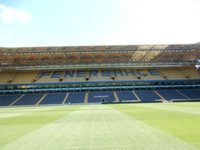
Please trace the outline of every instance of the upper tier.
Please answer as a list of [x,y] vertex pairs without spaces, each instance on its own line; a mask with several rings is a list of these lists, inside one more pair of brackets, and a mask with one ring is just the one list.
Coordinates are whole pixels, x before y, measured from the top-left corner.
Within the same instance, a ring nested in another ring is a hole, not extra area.
[[148,81],[157,80],[179,80],[200,79],[200,75],[198,71],[194,66],[189,66],[191,67],[181,67],[159,68],[142,68],[138,69],[134,68],[112,69],[101,69],[79,70],[63,70],[55,71],[57,70],[41,71],[4,71],[0,72],[0,84],[20,84],[41,83],[60,83],[67,82],[65,83],[80,82],[84,82],[86,83],[92,81],[96,82],[105,81],[139,81],[150,80]]
[[26,66],[31,66],[31,69],[54,69],[89,68],[96,68],[119,67],[119,66],[126,67],[138,66],[138,67],[162,65],[174,66],[183,65],[195,65],[199,64],[200,54],[200,44],[189,44],[187,45],[132,45],[110,46],[88,46],[50,47],[39,47],[17,48],[0,48],[0,69],[14,69],[29,70],[30,68]]

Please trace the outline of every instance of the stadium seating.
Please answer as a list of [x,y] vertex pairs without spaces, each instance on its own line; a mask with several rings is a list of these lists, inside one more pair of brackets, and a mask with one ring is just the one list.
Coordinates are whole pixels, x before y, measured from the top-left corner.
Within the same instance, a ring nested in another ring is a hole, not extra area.
[[16,72],[14,71],[11,72],[11,71],[6,72],[8,71],[4,72],[0,72],[0,84],[7,84],[11,82],[15,76]]
[[136,51],[132,56],[132,60],[134,61],[138,61],[144,57],[146,55],[147,51]]
[[149,61],[154,58],[158,55],[159,55],[160,51],[149,51],[149,53],[148,51],[146,55],[145,53],[145,56],[143,58],[144,61]]
[[99,91],[97,92],[89,92],[88,101],[90,103],[96,103],[107,102],[111,102],[115,101],[114,95],[113,95],[112,91]]
[[[173,101],[179,101],[196,100],[200,100],[200,89],[169,89],[165,90],[155,90],[157,91],[149,90],[137,90],[133,91],[129,90],[112,92],[113,91],[105,91],[83,92],[79,92],[61,93],[37,94],[26,94],[4,95],[0,95],[0,106],[19,105],[32,105],[41,104],[39,105],[48,104],[61,104],[65,103],[65,104],[88,103],[100,103],[105,102],[103,103],[122,102],[153,102],[157,101],[161,102],[162,100]],[[117,100],[116,98],[114,94],[114,92],[117,96]],[[87,99],[86,97],[87,94]]]
[[159,73],[160,72],[162,76],[164,76],[168,79],[185,79],[185,76],[183,72],[181,72],[179,68],[169,68],[171,69],[167,68],[161,68],[163,69],[159,69]]
[[11,94],[9,95],[0,95],[0,106],[25,105],[62,104],[91,103],[97,103],[106,102],[110,103],[131,102],[153,102],[161,101],[166,102],[166,100],[171,101],[183,101],[200,99],[200,90],[192,88],[200,88],[200,71],[197,69],[200,64],[199,59],[200,45],[198,44],[177,44],[167,45],[169,44],[153,45],[145,44],[145,45],[89,46],[33,47],[19,48],[0,48],[1,57],[0,58],[0,94]]
[[180,69],[184,74],[187,78],[194,79],[199,79],[200,78],[200,74],[196,68],[194,67],[180,67]]
[[18,71],[13,79],[13,83],[17,84],[24,83],[31,83],[35,78],[36,80],[37,74],[39,72],[35,71],[20,71],[19,73]]
[[19,95],[0,95],[0,106],[7,106],[14,102],[14,101],[22,96],[23,95],[17,94]]
[[116,91],[118,97],[120,102],[134,101],[137,101],[138,100],[135,95],[134,95],[132,91]]
[[23,96],[23,97],[13,104],[14,105],[34,105],[41,99],[44,94],[27,94]]
[[63,101],[66,95],[66,93],[51,93],[47,94],[47,96],[39,103],[42,104],[62,104]]
[[182,89],[177,91],[181,92],[183,95],[184,95],[190,99],[200,99],[200,90],[192,89]]
[[46,71],[48,72],[38,72],[37,84],[38,83],[46,83],[55,82],[59,82],[59,79],[57,78],[52,78],[52,73],[54,72],[50,71]]
[[142,102],[148,102],[161,101],[161,97],[160,97],[152,90],[136,90],[135,92],[139,98]]
[[[0,84],[11,84],[9,83],[15,84],[30,83],[34,82],[39,83],[49,83],[56,82],[54,83],[65,82],[76,82],[97,81],[110,81],[117,80],[115,81],[138,80],[163,80],[168,79],[166,80],[189,79],[198,79],[200,78],[200,74],[197,69],[193,66],[189,67],[180,67],[160,68],[156,68],[130,69],[115,69],[111,70],[107,69],[103,70],[99,69],[89,70],[73,70],[69,71],[65,70],[61,71],[52,71],[54,70],[48,71],[17,71],[10,71],[0,72]],[[151,72],[152,70],[153,74]],[[88,80],[85,79],[88,78]]]
[[71,103],[69,104],[74,103],[84,103],[85,96],[85,92],[73,92],[69,93],[67,100],[65,103]]
[[182,95],[178,92],[175,90],[156,90],[161,96],[167,100],[179,99],[183,99],[181,100],[186,99],[188,98]]

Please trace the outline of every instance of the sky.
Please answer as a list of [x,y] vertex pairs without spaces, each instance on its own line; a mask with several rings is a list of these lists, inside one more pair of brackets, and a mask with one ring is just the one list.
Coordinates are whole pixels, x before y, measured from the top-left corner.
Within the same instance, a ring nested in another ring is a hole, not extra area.
[[0,47],[11,47],[56,46],[71,46],[94,45],[121,45],[144,44],[187,44],[200,42],[200,0],[0,0]]

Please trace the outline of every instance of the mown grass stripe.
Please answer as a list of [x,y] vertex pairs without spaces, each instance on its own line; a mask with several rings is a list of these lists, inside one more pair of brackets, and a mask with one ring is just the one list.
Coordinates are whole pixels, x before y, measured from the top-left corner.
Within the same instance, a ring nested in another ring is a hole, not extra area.
[[[196,146],[200,149],[200,115],[198,115],[198,114],[200,103],[173,103],[169,104],[140,104],[136,105],[132,104],[124,105],[112,105],[112,107],[126,114],[147,124],[153,127],[163,131],[186,142]],[[190,109],[192,105],[195,105],[194,109]],[[191,114],[189,110],[193,111]],[[187,104],[189,105],[187,108]],[[194,112],[197,111],[197,113]]]
[[[0,109],[0,136],[0,147],[4,145],[12,142],[42,127],[56,120],[74,110],[78,108],[79,108],[79,106],[69,107],[61,107],[53,106],[55,107],[49,106],[51,107],[18,107],[14,108]],[[13,116],[12,117],[1,117],[9,113]],[[21,115],[14,116],[16,114],[20,114]]]
[[72,111],[70,114],[64,116],[60,119],[50,123],[35,131],[27,135],[22,137],[11,143],[1,148],[4,150],[8,150],[13,149],[18,150],[36,150],[59,150],[72,149],[76,150],[78,149],[93,150],[100,149],[119,150],[123,149],[154,150],[196,150],[196,147],[166,133],[148,125],[145,123],[127,115],[117,110],[105,105],[93,105],[91,106],[82,106],[80,109]]

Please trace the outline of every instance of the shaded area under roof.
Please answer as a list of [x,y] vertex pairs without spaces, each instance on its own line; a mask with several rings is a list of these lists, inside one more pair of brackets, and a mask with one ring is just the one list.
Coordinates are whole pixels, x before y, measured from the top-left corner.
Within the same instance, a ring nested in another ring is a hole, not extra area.
[[69,66],[78,67],[83,65],[88,68],[94,65],[96,67],[104,65],[108,67],[119,66],[134,66],[132,67],[140,66],[163,65],[195,65],[199,64],[200,56],[200,44],[168,45],[163,45],[115,45],[107,46],[79,46],[45,47],[40,47],[6,48],[0,48],[0,67],[1,69],[26,67],[51,68],[62,66],[65,68],[69,68]]

